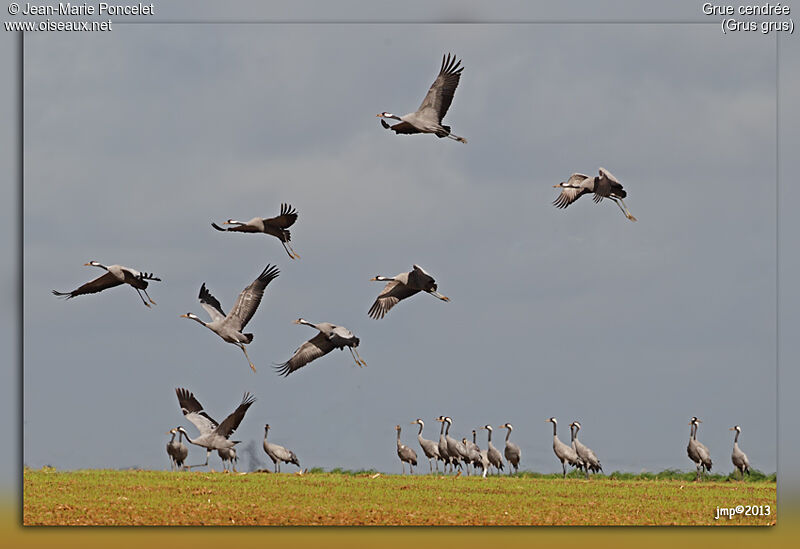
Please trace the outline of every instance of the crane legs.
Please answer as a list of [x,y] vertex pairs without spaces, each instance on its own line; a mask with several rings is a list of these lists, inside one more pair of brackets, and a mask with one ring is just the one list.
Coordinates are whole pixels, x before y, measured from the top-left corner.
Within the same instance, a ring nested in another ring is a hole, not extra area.
[[615,201],[615,202],[627,218],[632,221],[636,222],[637,220],[630,212],[622,199],[612,195],[610,198]]
[[256,369],[254,365],[250,359],[243,344],[239,343],[237,343],[237,344],[241,349],[244,353],[248,361],[250,367],[255,374],[256,370]]
[[187,469],[191,470],[192,468],[197,467],[208,466],[209,457],[212,450],[208,449],[207,448],[206,460],[204,464],[190,465],[185,465],[184,468]]
[[[300,255],[296,253],[291,246],[291,245],[288,241],[285,242],[281,241],[284,248],[288,255],[293,259],[300,259]],[[288,244],[288,249],[287,247]]]
[[[145,300],[141,293],[141,291],[137,288],[135,288],[140,298],[143,302],[146,307],[150,308],[150,304],[146,301]],[[149,300],[152,301],[152,300],[153,299]]]
[[360,356],[358,353],[356,349],[354,355],[354,348],[350,347],[347,348],[351,351],[351,355],[354,359],[356,363],[359,367],[362,367],[367,366],[366,362],[362,360]]
[[465,138],[458,136],[455,135],[451,133],[446,136],[447,137],[449,138],[465,144],[467,143],[467,140]]
[[146,290],[147,289],[143,289],[144,292],[150,302],[151,303],[155,305],[156,303],[149,295]]

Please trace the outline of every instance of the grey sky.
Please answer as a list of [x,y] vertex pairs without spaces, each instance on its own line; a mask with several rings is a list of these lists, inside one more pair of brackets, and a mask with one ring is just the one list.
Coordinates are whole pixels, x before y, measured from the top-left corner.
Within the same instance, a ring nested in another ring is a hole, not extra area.
[[[756,469],[775,471],[775,40],[761,35],[722,35],[714,25],[120,25],[110,34],[30,34],[25,39],[25,464],[74,468],[139,466],[165,468],[164,430],[184,422],[172,389],[189,387],[218,421],[234,408],[246,389],[258,396],[236,436],[259,444],[267,421],[276,441],[294,449],[304,466],[397,469],[392,426],[402,423],[406,441],[414,441],[411,419],[425,418],[427,438],[436,438],[435,415],[450,414],[459,437],[482,424],[513,422],[525,469],[556,471],[546,416],[559,417],[563,441],[568,420],[581,419],[583,441],[595,449],[606,471],[692,467],[685,454],[689,415],[704,418],[700,434],[722,471],[730,470],[731,425],[742,424],[742,444]],[[240,351],[178,314],[202,311],[195,297],[203,281],[227,308],[268,261],[282,268],[250,326],[257,337],[248,349],[260,372],[252,375]],[[381,129],[374,114],[386,110],[400,114],[416,109],[446,50],[459,54],[466,68],[447,121],[468,145],[426,136],[393,136]],[[270,371],[270,363],[283,361],[314,332],[290,322],[299,316],[343,324],[358,334],[369,369],[354,369],[348,353],[335,352],[283,380]],[[100,273],[81,264],[91,259],[153,271],[165,281],[150,286],[158,307],[147,311],[128,287],[60,303],[48,291],[69,290]],[[640,222],[632,225],[612,203],[579,202],[562,212],[551,206],[556,184],[575,170],[594,174],[603,165],[627,185],[629,206]],[[423,295],[401,303],[382,322],[367,318],[366,311],[382,286],[367,279],[405,270],[419,262],[436,277],[449,305]],[[291,202],[301,213],[292,240],[302,259],[292,263],[274,239],[216,234],[209,221],[277,213],[281,201]],[[783,361],[797,355],[785,313]],[[781,281],[797,272],[796,254],[781,262]],[[781,235],[796,232],[796,221],[782,218]],[[559,13],[532,13],[527,18],[559,19]],[[796,90],[796,71],[781,82]]]

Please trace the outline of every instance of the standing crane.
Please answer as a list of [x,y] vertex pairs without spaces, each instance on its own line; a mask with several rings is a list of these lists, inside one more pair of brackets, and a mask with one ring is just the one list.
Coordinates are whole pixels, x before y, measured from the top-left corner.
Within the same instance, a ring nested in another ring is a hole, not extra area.
[[211,224],[214,229],[224,232],[257,233],[261,233],[273,236],[279,239],[290,258],[295,259],[301,258],[292,248],[290,241],[291,237],[288,227],[292,226],[297,219],[298,215],[295,209],[288,204],[284,203],[281,206],[280,216],[268,218],[255,217],[248,221],[244,222],[229,219],[222,224],[233,226],[228,228],[224,228],[212,222]]
[[188,318],[196,321],[214,332],[225,341],[240,347],[247,359],[251,370],[256,373],[256,368],[250,359],[244,345],[251,343],[254,337],[252,333],[242,333],[242,331],[255,313],[262,299],[265,290],[271,281],[279,276],[279,270],[274,266],[268,264],[259,276],[241,292],[233,308],[227,315],[224,311],[220,303],[206,288],[204,282],[201,286],[199,297],[201,305],[210,316],[212,322],[204,322],[196,315],[191,312],[180,316],[184,318]]
[[468,462],[473,468],[473,473],[478,468],[482,468],[482,465],[480,449],[476,442],[476,431],[473,429],[473,440],[469,441],[466,437],[463,437],[461,442],[465,448]]
[[581,443],[578,439],[578,431],[580,430],[581,426],[578,421],[574,421],[571,425],[572,441],[573,446],[579,458],[581,459],[587,480],[589,477],[589,471],[596,473],[602,471],[602,467],[598,459],[592,450]]
[[[171,471],[182,469],[185,461],[188,456],[188,449],[185,444],[182,443],[182,438],[183,434],[175,427],[166,433],[173,435],[165,448],[170,459]],[[175,440],[176,433],[178,435],[178,439],[176,442]]]
[[745,453],[738,447],[738,440],[741,430],[739,424],[734,426],[728,430],[736,431],[733,448],[732,457],[732,462],[736,470],[740,471],[742,480],[744,480],[744,473],[750,474],[750,463]]
[[514,473],[518,472],[518,468],[521,457],[521,451],[518,445],[509,441],[509,438],[513,427],[509,422],[497,428],[504,428],[508,430],[505,440],[504,456],[509,463],[509,475],[512,473],[511,468],[513,465]]
[[467,475],[469,475],[469,460],[465,446],[459,441],[449,435],[449,430],[452,424],[452,419],[449,417],[444,417],[443,421],[447,423],[447,427],[445,431],[445,437],[448,449],[448,453],[456,462],[461,461],[466,465]]
[[490,465],[494,466],[497,470],[497,475],[504,467],[504,466],[500,452],[494,446],[491,441],[493,428],[488,424],[481,428],[488,430],[487,453],[487,457],[489,461]]
[[208,459],[211,451],[221,449],[230,449],[241,441],[230,441],[229,438],[238,427],[250,406],[255,402],[256,398],[246,391],[239,406],[219,424],[204,411],[203,407],[189,390],[182,388],[176,388],[176,393],[181,410],[186,419],[196,426],[201,435],[192,440],[182,426],[177,429],[184,435],[189,443],[203,447],[207,449],[205,464],[185,467],[189,468],[208,465]]
[[562,464],[563,476],[564,480],[567,474],[566,465],[568,463],[574,467],[581,468],[583,467],[583,463],[580,459],[577,453],[573,447],[564,443],[558,439],[557,432],[557,421],[555,417],[551,417],[545,422],[551,422],[553,425],[553,445],[554,453]]
[[437,292],[437,285],[433,277],[418,265],[413,265],[412,271],[398,274],[393,277],[377,276],[370,280],[388,282],[369,310],[368,315],[374,319],[381,319],[401,300],[413,296],[422,290],[447,303],[451,299]]
[[436,470],[438,473],[438,462],[441,458],[438,445],[434,441],[423,438],[422,434],[424,427],[424,423],[422,419],[418,418],[415,421],[411,422],[412,425],[417,424],[419,425],[419,430],[417,438],[420,445],[425,455],[429,460],[430,472],[433,473],[433,467],[432,460],[436,460]]
[[443,467],[445,474],[447,471],[447,465],[450,464],[450,471],[453,472],[453,468],[454,462],[460,466],[460,464],[449,454],[447,442],[444,432],[445,427],[444,416],[440,416],[435,420],[441,423],[440,435],[439,438],[438,445],[440,456],[444,463]]
[[487,475],[490,464],[488,457],[488,450],[481,450],[477,443],[476,436],[477,438],[477,432],[474,428],[472,431],[473,436],[472,445],[478,453],[478,463],[474,464],[482,469],[482,476],[484,479]]
[[707,471],[710,471],[712,467],[712,461],[710,457],[710,453],[707,447],[697,440],[696,436],[699,425],[702,421],[693,415],[689,423],[690,429],[690,437],[687,449],[688,456],[696,465],[697,474],[696,475],[696,480],[700,480],[702,475]]
[[145,300],[141,293],[145,294],[150,303],[157,304],[147,293],[148,281],[162,281],[151,273],[142,272],[122,265],[116,265],[105,266],[96,261],[91,261],[84,264],[84,266],[92,266],[104,269],[106,273],[70,292],[60,292],[52,289],[53,295],[70,299],[77,296],[100,292],[107,289],[124,284],[128,284],[136,290],[144,305],[150,308],[150,304]]
[[293,322],[297,324],[301,324],[309,326],[318,330],[319,334],[302,344],[288,361],[275,367],[279,374],[286,376],[316,359],[336,349],[343,349],[347,347],[356,363],[360,367],[366,366],[366,362],[359,355],[357,350],[360,340],[351,331],[344,327],[325,322],[315,324],[300,318]]
[[417,454],[413,449],[403,444],[400,439],[401,433],[401,427],[398,423],[395,428],[397,432],[397,454],[401,461],[402,474],[405,474],[404,467],[404,463],[409,463],[410,474],[413,474],[413,466],[417,466]]
[[221,458],[223,466],[223,471],[227,471],[227,465],[229,461],[231,466],[233,472],[237,472],[235,463],[239,460],[235,448],[231,448],[227,449],[223,448],[217,449],[217,452],[219,457]]
[[266,423],[263,444],[264,451],[273,462],[276,474],[280,472],[280,462],[292,463],[299,468],[300,466],[299,460],[293,451],[289,450],[282,446],[268,442],[267,438],[270,425]]
[[[461,62],[457,60],[456,56],[452,56],[448,53],[446,57],[443,55],[440,71],[417,111],[401,116],[397,116],[388,112],[379,113],[375,116],[382,118],[381,123],[383,127],[400,134],[432,133],[441,138],[446,137],[467,144],[467,139],[452,134],[450,126],[446,126],[441,123],[452,102],[455,91],[458,85],[463,67],[459,68]],[[401,122],[390,126],[384,119],[400,120]]]
[[553,203],[558,208],[566,208],[584,194],[594,193],[593,200],[597,203],[601,202],[605,197],[614,201],[628,219],[635,222],[637,220],[629,211],[623,200],[627,195],[621,183],[609,172],[603,168],[599,168],[599,176],[590,177],[580,173],[573,173],[568,180],[553,186],[555,188],[562,188],[561,193]]

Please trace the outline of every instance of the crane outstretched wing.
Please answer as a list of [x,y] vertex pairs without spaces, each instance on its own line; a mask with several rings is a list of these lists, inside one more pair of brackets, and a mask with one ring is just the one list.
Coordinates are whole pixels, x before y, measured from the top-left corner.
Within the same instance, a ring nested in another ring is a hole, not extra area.
[[565,208],[577,200],[581,196],[589,192],[586,188],[568,188],[564,187],[560,194],[553,203],[557,208]]
[[392,281],[387,283],[383,290],[379,295],[369,310],[368,315],[374,319],[380,319],[384,317],[392,307],[393,307],[401,300],[411,296],[419,292],[419,290],[413,289],[407,285],[397,281]]
[[80,295],[95,293],[123,284],[123,282],[110,272],[106,272],[105,274],[91,281],[84,284],[78,288],[70,292],[59,292],[55,290],[51,290],[53,294],[60,297],[66,297],[66,299],[70,299]]
[[203,282],[198,296],[202,306],[208,313],[212,321],[224,319],[226,315],[220,303],[206,288]]
[[257,309],[262,299],[265,290],[269,283],[279,276],[279,270],[274,266],[268,264],[256,280],[251,283],[239,296],[233,308],[227,318],[233,328],[240,332],[245,327],[252,317]]
[[[601,189],[605,190],[608,194],[621,198],[626,198],[627,194],[622,185],[616,177],[602,167],[599,170],[598,182],[596,191]],[[594,201],[599,202],[603,199],[601,195],[598,201],[597,194]]]
[[202,406],[192,393],[186,389],[182,388],[176,388],[175,391],[183,414],[198,430],[202,434],[206,434],[211,432],[218,427],[218,423],[205,412]]
[[459,68],[461,61],[457,61],[456,56],[452,56],[448,53],[443,59],[439,74],[419,107],[418,112],[430,109],[434,112],[438,122],[441,122],[448,110],[452,102],[455,91],[459,83],[461,70],[463,72],[463,67]]
[[316,359],[332,351],[335,347],[335,343],[328,338],[324,333],[320,332],[316,336],[302,344],[288,361],[280,365],[276,365],[276,371],[281,375],[286,376]]
[[411,124],[405,121],[389,126],[385,121],[381,120],[382,123],[385,128],[390,129],[394,131],[398,134],[412,134],[421,133],[419,129],[418,129]]
[[434,278],[421,267],[415,264],[412,268],[412,270],[409,274],[408,279],[408,285],[414,288],[425,289],[431,289],[436,292],[437,286]]
[[255,402],[256,398],[249,392],[244,393],[242,401],[235,411],[228,416],[219,426],[217,430],[217,433],[227,438],[237,429],[249,407]]
[[290,204],[283,203],[281,206],[281,211],[279,216],[271,218],[264,219],[264,223],[265,225],[280,229],[285,229],[291,226],[296,222],[298,215],[295,209]]

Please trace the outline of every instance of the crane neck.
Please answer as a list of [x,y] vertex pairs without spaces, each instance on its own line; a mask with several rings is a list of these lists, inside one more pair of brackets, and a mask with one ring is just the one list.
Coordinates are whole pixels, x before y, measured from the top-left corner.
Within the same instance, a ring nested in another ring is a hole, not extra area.
[[489,429],[488,432],[488,443],[491,444],[492,438],[492,430]]
[[176,435],[177,434],[173,432],[172,434],[171,432],[172,436],[170,440],[170,443],[173,443]]
[[419,427],[418,436],[421,436],[423,431],[424,425],[423,423],[419,423]]
[[397,443],[399,447],[401,444],[400,438],[401,434],[401,430],[399,429],[397,429]]
[[508,442],[510,437],[511,431],[511,429],[508,429],[507,436],[506,434],[505,441]]
[[551,422],[553,423],[553,436],[556,437],[557,435],[557,424],[555,422]]
[[449,422],[445,422],[447,423],[447,427],[445,431],[445,436],[449,436],[449,431],[451,424]]
[[738,431],[736,431],[736,433],[734,441],[734,445],[737,445],[738,443],[738,439],[740,432]]
[[477,444],[476,440],[477,434],[475,430],[473,430],[473,443],[476,444]]

